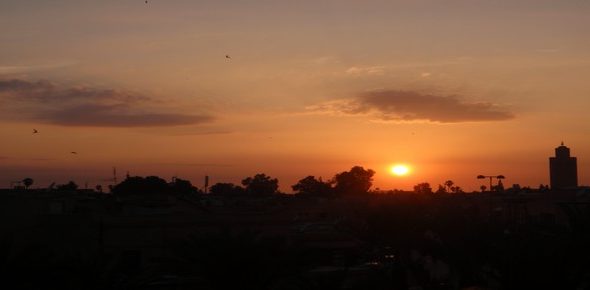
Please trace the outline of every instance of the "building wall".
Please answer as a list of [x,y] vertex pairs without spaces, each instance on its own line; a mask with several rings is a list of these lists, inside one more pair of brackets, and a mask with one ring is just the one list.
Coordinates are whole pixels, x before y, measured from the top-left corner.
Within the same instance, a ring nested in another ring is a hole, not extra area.
[[577,173],[577,161],[575,157],[560,158],[552,157],[550,159],[550,181],[552,189],[569,188],[576,187],[578,186]]

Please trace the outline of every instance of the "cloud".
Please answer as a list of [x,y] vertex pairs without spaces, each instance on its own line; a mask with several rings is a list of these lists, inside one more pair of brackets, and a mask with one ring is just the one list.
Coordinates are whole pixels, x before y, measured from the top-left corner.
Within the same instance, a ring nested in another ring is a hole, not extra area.
[[14,101],[31,102],[69,102],[73,101],[92,102],[111,102],[128,103],[151,100],[147,97],[120,90],[108,89],[100,89],[81,86],[75,87],[63,87],[55,83],[43,80],[31,82],[31,81],[15,79],[9,80],[0,80],[0,97],[10,98]]
[[191,167],[231,167],[235,166],[233,164],[217,163],[152,163],[149,165],[166,166],[171,166],[178,167],[176,166]]
[[6,117],[18,120],[23,119],[45,123],[66,126],[121,127],[142,127],[187,125],[207,123],[213,121],[213,117],[205,114],[186,114],[178,113],[176,108],[167,106],[162,102],[143,95],[121,90],[109,89],[101,89],[83,86],[75,87],[67,87],[48,81],[31,81],[16,79],[10,80],[0,80],[0,102],[4,105],[0,111]]
[[128,113],[126,108],[114,105],[101,105],[91,104],[93,105],[72,106],[52,112],[43,113],[38,116],[39,120],[58,125],[69,126],[111,127],[142,127],[167,126],[188,125],[208,122],[213,120],[212,117],[204,115],[191,115],[164,113]]
[[449,123],[495,121],[509,120],[515,117],[513,113],[499,105],[488,102],[472,102],[466,101],[456,96],[441,96],[410,91],[382,90],[360,94],[356,98],[332,101],[309,107],[309,110],[340,115],[365,115],[373,117],[380,121],[392,121],[396,122],[415,121],[425,121],[439,123]]
[[173,128],[167,128],[167,130],[161,130],[155,131],[148,128],[141,130],[135,131],[141,133],[146,133],[151,135],[156,134],[164,136],[202,136],[223,135],[232,134],[236,131],[229,130],[224,127],[220,126],[216,126],[213,124],[199,124],[201,125],[187,126],[181,126]]
[[345,70],[345,74],[354,76],[371,75],[383,75],[385,72],[385,67],[383,66],[372,66],[362,67],[352,66]]
[[16,159],[20,160],[35,161],[49,161],[54,160],[56,159],[50,158],[25,158],[19,157],[19,158],[3,156],[0,156],[0,160],[14,160]]
[[340,61],[334,56],[323,56],[315,58],[314,58],[309,61],[313,64],[320,65],[324,65],[332,63],[337,63]]
[[63,61],[49,64],[37,65],[21,65],[17,66],[11,65],[8,66],[4,65],[0,65],[0,74],[10,74],[25,73],[37,71],[47,70],[67,67],[72,66],[76,64],[76,62],[70,61]]

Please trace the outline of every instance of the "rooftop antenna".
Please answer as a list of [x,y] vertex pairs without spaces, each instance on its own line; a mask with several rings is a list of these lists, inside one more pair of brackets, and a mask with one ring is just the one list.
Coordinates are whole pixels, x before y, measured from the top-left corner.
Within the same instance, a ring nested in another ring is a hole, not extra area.
[[204,181],[204,192],[205,194],[208,193],[209,180],[209,176],[207,175],[206,174]]
[[113,167],[113,181],[116,186],[117,183],[117,174],[116,167]]

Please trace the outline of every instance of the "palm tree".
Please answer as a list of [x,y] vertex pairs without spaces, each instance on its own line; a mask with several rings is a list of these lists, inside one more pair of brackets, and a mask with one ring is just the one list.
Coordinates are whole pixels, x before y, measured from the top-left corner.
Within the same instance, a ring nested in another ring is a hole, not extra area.
[[24,183],[25,189],[28,189],[34,182],[35,181],[31,178],[27,177],[22,180],[23,185]]

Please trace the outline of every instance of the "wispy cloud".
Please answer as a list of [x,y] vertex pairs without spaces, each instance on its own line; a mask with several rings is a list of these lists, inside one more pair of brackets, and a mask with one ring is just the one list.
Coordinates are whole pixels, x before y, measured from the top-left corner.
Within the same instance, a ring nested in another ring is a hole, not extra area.
[[42,113],[37,116],[39,120],[59,125],[70,126],[118,127],[142,127],[165,126],[187,125],[207,122],[212,121],[213,117],[202,115],[189,115],[169,113],[140,113],[130,112],[128,106],[122,105],[109,105],[89,104],[87,105],[72,106],[51,112]]
[[223,135],[232,134],[236,132],[225,128],[221,126],[214,126],[207,124],[202,124],[194,126],[186,126],[171,128],[167,128],[167,130],[160,130],[156,132],[148,128],[141,130],[137,130],[136,132],[149,134],[151,135],[156,134],[164,136],[204,136]]
[[217,163],[152,163],[149,165],[166,166],[170,166],[195,167],[230,167],[234,166],[233,164]]
[[423,121],[441,123],[478,122],[485,121],[499,121],[512,119],[516,116],[507,109],[497,104],[489,102],[478,102],[468,101],[456,96],[442,96],[431,94],[426,94],[410,91],[388,90],[381,90],[361,94],[354,98],[326,102],[315,106],[308,107],[310,111],[342,115],[365,115],[381,121],[403,122],[412,121]]
[[385,73],[385,67],[383,66],[368,66],[364,67],[358,66],[352,66],[345,70],[345,74],[354,76],[371,75],[381,75]]
[[77,63],[73,61],[63,61],[49,64],[33,65],[0,65],[0,74],[14,74],[31,72],[38,71],[67,67],[72,66]]
[[0,156],[0,160],[21,160],[32,161],[51,161],[56,159],[50,158],[30,158],[14,157]]
[[339,61],[339,59],[337,57],[333,56],[322,56],[311,59],[310,61],[312,64],[321,65],[331,64],[338,63]]
[[4,104],[0,112],[16,120],[23,119],[65,126],[123,127],[138,127],[171,126],[207,123],[212,121],[214,117],[204,114],[184,114],[176,112],[178,108],[167,108],[159,101],[143,95],[122,90],[93,88],[84,86],[70,87],[47,81],[32,81],[17,79],[0,80],[0,103]]

